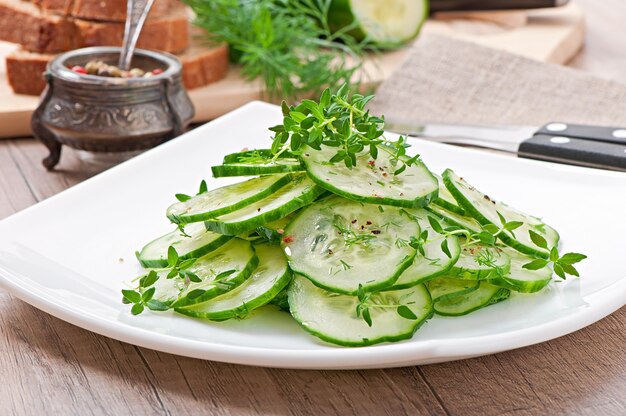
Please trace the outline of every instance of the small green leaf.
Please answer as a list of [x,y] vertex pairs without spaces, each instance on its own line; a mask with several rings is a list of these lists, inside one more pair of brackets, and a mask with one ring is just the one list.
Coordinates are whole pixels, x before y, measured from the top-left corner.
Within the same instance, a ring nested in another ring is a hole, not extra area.
[[121,291],[123,295],[123,297],[127,299],[130,303],[137,303],[141,301],[141,294],[133,290],[131,290],[125,289]]
[[152,287],[148,289],[142,294],[142,302],[147,302],[153,298],[156,288],[154,287]]
[[172,267],[176,265],[178,261],[179,257],[179,256],[174,246],[169,246],[168,251],[167,257],[168,259],[168,265]]
[[187,269],[193,265],[196,261],[198,259],[194,258],[189,258],[191,259],[186,259],[179,263],[178,268],[183,270]]
[[529,270],[538,270],[546,266],[549,262],[548,260],[542,259],[537,259],[523,265],[522,268]]
[[365,308],[362,312],[362,316],[364,320],[370,328],[372,325],[372,321],[370,313],[369,308]]
[[329,106],[331,97],[330,91],[327,87],[322,93],[320,97],[320,106],[323,110]]
[[145,304],[150,310],[155,311],[165,311],[169,309],[169,307],[166,303],[159,301],[155,299],[151,299],[150,301],[146,302],[146,304]]
[[498,211],[496,211],[497,214],[501,223],[503,226],[507,223],[505,217]]
[[176,193],[178,194],[175,194],[175,197],[178,201],[183,202],[190,200],[192,197],[188,195],[180,193]]
[[576,268],[570,264],[568,264],[558,263],[565,273],[571,275],[578,277],[580,277],[580,276]]
[[546,239],[542,236],[536,232],[532,230],[529,230],[529,235],[531,239],[532,242],[537,246],[541,248],[548,249],[548,245]]
[[188,278],[191,282],[198,283],[202,282],[202,280],[198,275],[193,272],[187,270],[182,272],[181,272],[184,276]]
[[235,269],[232,269],[225,271],[218,274],[215,278],[215,280],[219,280],[227,277],[233,274],[238,271]]
[[185,296],[190,299],[194,299],[199,297],[203,295],[206,291],[202,289],[196,289],[191,291]]
[[433,217],[434,216],[428,215],[428,220],[431,227],[435,232],[439,234],[443,234],[444,232],[442,227],[438,220]]
[[131,309],[132,316],[133,315],[137,315],[141,314],[144,310],[144,305],[140,303],[135,303]]
[[583,254],[577,253],[566,253],[559,259],[559,263],[564,264],[571,265],[579,262],[587,258],[587,256]]
[[357,297],[360,302],[363,302],[365,299],[365,293],[362,284],[359,284],[358,286],[357,293]]
[[512,231],[522,226],[524,223],[520,221],[512,221],[505,224],[504,227],[505,230]]
[[494,235],[494,234],[498,233],[499,229],[496,225],[492,224],[488,224],[484,226],[483,225],[483,229],[490,234]]
[[450,258],[452,257],[448,246],[448,242],[447,238],[444,238],[441,244],[441,248],[448,258]]
[[559,255],[557,247],[553,247],[550,251],[550,260],[554,262],[555,262],[559,259]]
[[122,297],[122,303],[125,304],[130,304],[133,303],[126,298],[126,297]]
[[171,279],[178,275],[178,271],[179,272],[177,268],[171,268],[173,269],[169,271],[166,277],[167,279]]
[[560,277],[565,280],[566,278],[565,273],[561,265],[557,263],[555,263],[554,266],[554,272]]
[[198,190],[198,195],[205,193],[208,191],[208,187],[206,181],[204,180],[202,180],[200,184],[199,191]]
[[412,320],[416,320],[418,318],[417,317],[409,307],[405,305],[400,305],[397,309],[397,314],[406,319]]
[[282,113],[284,117],[288,117],[290,112],[290,110],[289,106],[286,101],[283,100],[281,103],[281,107]]
[[156,271],[152,270],[149,273],[140,279],[140,287],[146,288],[152,286],[159,278],[159,277]]

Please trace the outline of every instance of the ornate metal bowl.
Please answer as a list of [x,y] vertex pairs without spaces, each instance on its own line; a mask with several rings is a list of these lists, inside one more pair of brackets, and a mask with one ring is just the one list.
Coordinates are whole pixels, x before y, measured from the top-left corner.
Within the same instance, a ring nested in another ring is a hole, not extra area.
[[132,66],[148,71],[160,68],[163,72],[148,78],[116,78],[80,74],[69,69],[75,65],[84,66],[88,61],[97,60],[116,65],[121,47],[94,47],[71,51],[60,55],[50,62],[44,76],[48,84],[40,103],[31,120],[33,134],[48,147],[50,154],[42,162],[49,171],[59,162],[62,144],[81,150],[110,153],[136,151],[153,147],[182,133],[193,117],[194,109],[182,83],[180,62],[173,55],[139,49],[135,51]]

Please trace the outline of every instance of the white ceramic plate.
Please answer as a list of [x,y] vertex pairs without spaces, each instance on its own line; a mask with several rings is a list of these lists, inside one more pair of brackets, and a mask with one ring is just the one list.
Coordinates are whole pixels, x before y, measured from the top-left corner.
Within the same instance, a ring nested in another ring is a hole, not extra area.
[[[252,103],[0,222],[0,283],[15,296],[59,318],[103,335],[156,350],[205,359],[261,366],[326,369],[391,367],[447,361],[488,354],[538,343],[578,330],[608,315],[626,303],[626,273],[623,260],[626,229],[626,174],[579,168],[513,158],[416,140],[414,148],[432,170],[439,172],[449,166],[480,189],[519,208],[542,217],[562,233],[562,250],[583,252],[590,257],[578,267],[583,278],[553,284],[537,295],[513,295],[509,300],[461,318],[435,317],[424,325],[410,341],[353,349],[330,346],[305,333],[286,313],[269,310],[242,321],[207,323],[171,314],[145,313],[134,318],[121,302],[120,289],[140,271],[133,254],[144,243],[172,229],[164,215],[176,192],[194,193],[201,179],[210,177],[210,165],[220,163],[222,155],[242,149],[269,146],[268,127],[281,121],[279,108],[264,103]],[[209,186],[217,186],[219,181],[210,179]]]

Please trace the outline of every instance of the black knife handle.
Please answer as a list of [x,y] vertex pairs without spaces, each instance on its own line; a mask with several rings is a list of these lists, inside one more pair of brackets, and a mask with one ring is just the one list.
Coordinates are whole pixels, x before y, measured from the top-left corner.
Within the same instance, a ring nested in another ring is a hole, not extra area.
[[527,158],[550,161],[568,164],[624,171],[626,171],[626,144],[622,144],[568,137],[557,135],[536,134],[536,135],[526,140],[521,143],[518,152],[518,156]]
[[451,11],[466,11],[489,10],[518,9],[522,9],[545,8],[559,6],[568,2],[561,0],[430,0],[430,12]]
[[539,129],[535,134],[550,135],[554,136],[557,135],[572,138],[576,138],[611,143],[621,144],[626,145],[626,128],[609,127],[571,124],[559,122],[553,122],[547,124]]

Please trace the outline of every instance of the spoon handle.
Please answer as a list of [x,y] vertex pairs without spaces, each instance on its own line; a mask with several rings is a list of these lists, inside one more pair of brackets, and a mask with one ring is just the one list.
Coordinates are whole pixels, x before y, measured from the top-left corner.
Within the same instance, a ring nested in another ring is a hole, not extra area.
[[121,70],[129,70],[135,47],[145,21],[154,1],[155,0],[127,0],[127,13],[125,25],[124,39],[118,65]]

